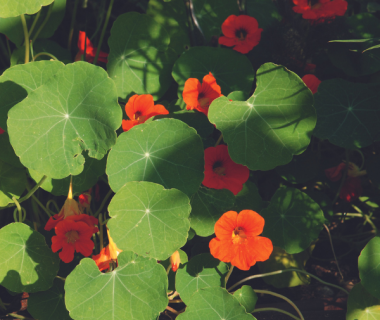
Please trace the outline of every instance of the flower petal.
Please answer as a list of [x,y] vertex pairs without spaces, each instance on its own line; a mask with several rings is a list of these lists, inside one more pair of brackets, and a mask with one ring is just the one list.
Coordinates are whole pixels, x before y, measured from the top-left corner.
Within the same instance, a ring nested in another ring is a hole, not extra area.
[[209,244],[210,252],[213,256],[221,261],[226,262],[230,262],[233,258],[233,245],[231,240],[229,241],[223,240],[222,242],[221,240],[217,238],[213,238],[210,242]]
[[238,17],[235,15],[230,15],[223,23],[221,27],[222,31],[222,32],[226,37],[231,38],[235,38],[236,28],[235,22]]
[[190,78],[186,80],[184,87],[183,94],[182,92],[183,99],[186,104],[186,106],[187,110],[191,110],[196,108],[199,106],[198,97],[202,87],[200,81],[196,78]]
[[256,236],[262,233],[263,231],[264,226],[265,222],[264,218],[256,212],[252,210],[243,210],[238,214],[237,221],[237,226],[243,228],[248,238],[249,237]]
[[237,212],[233,211],[229,211],[225,213],[224,213],[220,219],[215,223],[214,230],[217,238],[221,239],[219,240],[224,240],[231,241],[232,237],[232,234],[234,230],[237,226],[237,222],[238,216]]
[[66,263],[68,263],[72,261],[74,257],[74,254],[75,250],[74,245],[65,243],[65,244],[63,247],[61,252],[59,252],[59,256],[62,261]]

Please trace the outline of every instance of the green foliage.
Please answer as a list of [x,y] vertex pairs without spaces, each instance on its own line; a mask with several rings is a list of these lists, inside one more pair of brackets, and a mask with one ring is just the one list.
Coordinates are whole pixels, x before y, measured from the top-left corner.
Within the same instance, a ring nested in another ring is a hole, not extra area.
[[253,289],[249,286],[245,285],[239,289],[234,292],[233,295],[245,309],[247,313],[250,313],[254,311],[255,306],[258,299],[257,295]]
[[377,236],[370,240],[362,251],[359,257],[359,273],[361,281],[362,286],[372,295],[380,300],[380,288],[378,284],[380,280],[380,258],[379,254],[380,246],[380,237]]
[[369,294],[362,284],[363,283],[359,283],[354,286],[350,292],[348,299],[347,306],[347,311],[346,320],[357,320],[378,319],[380,316],[380,311],[379,307],[380,303],[380,299],[376,298]]
[[7,0],[0,0],[0,8],[1,6],[0,17],[3,18],[14,17],[19,16],[22,14],[33,14],[39,11],[42,6],[46,6],[52,3],[55,0],[27,0],[19,1],[15,2]]
[[12,197],[19,198],[25,189],[26,177],[25,170],[24,168],[16,167],[0,160],[0,207],[6,206],[9,203],[13,203]]
[[282,20],[282,16],[279,13],[276,6],[273,1],[261,0],[248,0],[246,3],[247,14],[253,17],[257,20],[259,24],[259,28],[263,28],[264,30],[277,22]]

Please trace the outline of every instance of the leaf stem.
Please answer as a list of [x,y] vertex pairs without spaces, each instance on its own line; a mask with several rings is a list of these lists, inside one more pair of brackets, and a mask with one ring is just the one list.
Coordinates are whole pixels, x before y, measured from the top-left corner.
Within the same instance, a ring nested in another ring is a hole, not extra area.
[[24,34],[25,52],[25,58],[24,62],[25,64],[29,62],[29,34],[24,14],[23,14],[20,16],[23,27]]
[[97,217],[103,208],[106,202],[113,192],[111,189],[109,191],[103,199],[103,200],[100,206],[94,215],[94,217]]
[[35,18],[34,19],[34,20],[28,34],[29,34],[29,38],[30,37],[36,25],[41,13],[41,8],[40,11],[39,10]]
[[45,26],[50,17],[52,10],[52,9],[54,5],[54,1],[49,7],[47,14],[44,20],[39,28],[36,32],[32,39],[33,43],[35,42],[38,37],[38,36]]
[[112,9],[114,1],[115,0],[110,0],[110,2],[106,15],[104,23],[100,37],[97,49],[93,63],[95,65],[96,65],[101,48],[102,43],[104,38],[105,32],[108,24]]
[[330,243],[330,244],[335,261],[336,262],[337,268],[342,279],[343,281],[344,279],[344,278],[340,268],[339,265],[335,252],[331,236],[330,231],[326,224],[323,224],[323,225],[326,230],[327,231]]
[[252,279],[275,275],[287,272],[297,272],[302,273],[308,275],[313,278],[324,284],[338,289],[344,292],[348,295],[350,293],[346,290],[338,286],[324,281],[319,278],[318,277],[303,270],[293,268],[283,270],[279,270],[267,273],[255,275],[250,276],[243,279],[236,283],[227,290],[230,291],[239,285],[247,281]]
[[218,139],[215,145],[215,147],[219,145],[223,138],[223,134],[221,134]]
[[17,208],[19,215],[19,222],[22,222],[22,209],[19,203],[15,197],[14,195],[12,198],[12,199],[17,207]]
[[74,5],[73,12],[72,14],[70,28],[68,40],[68,50],[71,51],[71,46],[73,34],[75,22],[76,15],[77,13],[77,9],[79,2],[79,0],[75,0]]
[[48,56],[57,61],[59,61],[59,59],[58,59],[53,55],[49,53],[45,52],[41,52],[37,54],[37,56],[36,54],[32,60],[33,61],[35,61],[37,57],[42,56],[40,55],[44,55]]
[[290,317],[296,320],[301,320],[301,319],[288,312],[278,308],[257,308],[259,309],[255,309],[252,313],[260,312],[271,311],[279,312],[289,316]]
[[227,283],[232,272],[234,268],[234,267],[232,264],[225,278],[225,285],[227,285]]

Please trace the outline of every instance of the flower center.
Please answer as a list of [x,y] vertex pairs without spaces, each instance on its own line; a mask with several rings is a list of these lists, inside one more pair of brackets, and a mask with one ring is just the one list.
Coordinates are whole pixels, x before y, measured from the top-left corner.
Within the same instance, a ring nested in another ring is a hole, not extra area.
[[310,6],[312,10],[319,9],[322,5],[323,4],[319,3],[319,0],[310,0],[308,4],[309,6],[309,8]]
[[216,161],[213,166],[213,172],[214,172],[220,176],[225,176],[225,168],[223,167],[223,163],[220,161]]
[[232,240],[233,244],[242,244],[246,241],[247,237],[243,228],[239,227],[237,227],[233,230],[232,235]]
[[245,29],[239,29],[235,32],[235,36],[239,39],[238,40],[242,41],[245,40],[246,37],[248,33]]
[[65,235],[67,243],[73,244],[79,239],[79,235],[77,231],[73,230],[70,231],[65,234]]
[[143,116],[140,111],[138,111],[134,114],[133,119],[133,120],[137,120],[140,124],[141,123],[145,122],[146,118],[146,116]]
[[210,100],[209,98],[204,96],[204,93],[201,92],[198,96],[198,101],[201,107],[204,108],[208,107],[210,104]]

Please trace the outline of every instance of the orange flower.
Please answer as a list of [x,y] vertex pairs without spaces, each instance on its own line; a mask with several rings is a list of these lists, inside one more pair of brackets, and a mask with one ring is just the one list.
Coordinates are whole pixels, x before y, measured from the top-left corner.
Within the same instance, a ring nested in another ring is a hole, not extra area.
[[122,120],[122,127],[125,132],[129,130],[136,125],[143,123],[148,119],[154,116],[162,114],[169,114],[168,110],[162,105],[154,105],[153,95],[148,94],[141,95],[134,95],[130,98],[125,106],[126,113],[130,120]]
[[218,189],[228,189],[236,196],[242,189],[244,183],[249,179],[249,169],[243,165],[237,164],[230,158],[227,146],[225,145],[219,145],[215,147],[210,147],[205,150],[205,167],[203,185],[209,188]]
[[58,252],[61,248],[62,250],[59,254],[60,259],[64,262],[68,263],[72,261],[74,257],[74,252],[76,251],[81,253],[85,256],[90,256],[92,252],[94,245],[93,241],[91,239],[93,233],[93,229],[86,223],[82,221],[75,221],[67,219],[66,220],[60,221],[55,228],[56,235],[52,237],[52,245],[51,247],[53,252]]
[[232,211],[228,211],[217,221],[214,228],[216,237],[210,241],[209,245],[211,253],[214,257],[224,262],[231,262],[232,265],[242,270],[249,270],[257,261],[264,261],[268,259],[273,250],[273,246],[271,240],[265,237],[258,236],[263,230],[265,221],[264,218],[254,211],[250,210],[244,210],[239,213]]
[[222,23],[222,31],[224,36],[219,37],[219,44],[231,47],[233,46],[235,51],[245,54],[252,50],[260,41],[261,37],[261,33],[264,29],[258,28],[258,23],[256,19],[250,16],[246,15],[234,16],[236,15],[231,15]]
[[208,75],[204,76],[202,85],[197,78],[189,78],[185,83],[183,93],[183,99],[186,104],[186,110],[192,110],[194,109],[205,114],[207,117],[209,107],[213,100],[221,96],[222,96],[220,86],[216,83],[216,79],[214,77],[210,71]]
[[315,1],[305,0],[293,0],[294,5],[293,10],[294,12],[302,14],[302,19],[314,20],[319,22],[323,22],[327,19],[333,19],[337,16],[343,16],[347,9],[347,1],[343,0],[319,0]]
[[180,258],[179,252],[177,251],[176,251],[171,255],[170,260],[172,268],[172,271],[175,272],[177,271],[180,263],[181,263]]
[[[86,35],[86,33],[82,31],[79,31],[78,43],[77,43],[79,50],[75,58],[75,61],[79,61],[82,60],[82,55],[84,54],[85,50],[85,42],[86,44],[86,49],[85,60],[91,64],[94,60],[96,54],[97,48],[94,47],[92,43]],[[108,55],[109,54],[102,51],[99,51],[98,61],[106,63],[108,62],[107,59]]]
[[117,257],[120,252],[122,252],[122,250],[118,249],[116,245],[113,241],[111,237],[110,236],[108,228],[107,230],[107,236],[108,234],[109,243],[106,247],[102,249],[98,255],[94,255],[92,258],[96,263],[100,271],[106,270],[110,268],[110,262],[116,262],[117,264]]
[[316,93],[321,82],[315,75],[311,74],[307,74],[303,76],[302,79],[306,85],[312,92],[314,94]]

